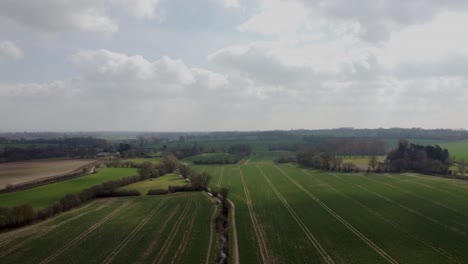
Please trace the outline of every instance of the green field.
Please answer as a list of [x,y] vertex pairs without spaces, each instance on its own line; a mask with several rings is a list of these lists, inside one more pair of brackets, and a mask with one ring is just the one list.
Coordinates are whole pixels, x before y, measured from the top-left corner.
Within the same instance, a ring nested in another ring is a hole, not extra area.
[[169,186],[182,186],[187,184],[187,181],[176,174],[168,174],[159,178],[144,180],[146,181],[137,182],[120,188],[117,190],[136,190],[140,192],[140,194],[145,195],[150,190],[156,190],[165,189],[167,190]]
[[0,207],[11,207],[26,204],[31,204],[35,210],[46,207],[54,202],[59,200],[67,194],[76,194],[83,190],[107,181],[117,180],[129,176],[137,175],[137,169],[129,168],[101,168],[97,173],[59,182],[14,192],[0,194]]
[[440,143],[441,147],[446,148],[449,150],[451,157],[455,156],[456,160],[460,160],[464,159],[468,164],[468,140],[463,140],[465,141],[456,141],[444,143]]
[[148,162],[157,163],[161,162],[161,158],[159,157],[154,157],[152,158],[139,158],[123,159],[122,162],[130,161],[129,162],[139,163]]
[[140,197],[100,199],[81,207],[58,216],[46,222],[7,233],[0,234],[0,263],[11,263],[204,263],[208,259],[208,263],[214,263],[215,258],[216,238],[211,224],[213,215],[217,208],[212,200],[205,194],[197,193],[157,196],[144,196]]
[[[352,163],[354,164],[362,170],[366,170],[368,167],[369,161],[371,157],[372,156],[343,156],[343,163]],[[386,157],[384,156],[377,156],[379,162],[383,162],[384,161]]]
[[258,161],[251,159],[248,164],[220,166],[195,166],[195,168],[213,174],[212,188],[223,186],[230,188],[229,198],[235,203],[240,263],[418,263],[468,263],[468,193],[468,182],[413,174],[346,174],[332,173],[300,168],[289,164],[276,166],[272,162]]

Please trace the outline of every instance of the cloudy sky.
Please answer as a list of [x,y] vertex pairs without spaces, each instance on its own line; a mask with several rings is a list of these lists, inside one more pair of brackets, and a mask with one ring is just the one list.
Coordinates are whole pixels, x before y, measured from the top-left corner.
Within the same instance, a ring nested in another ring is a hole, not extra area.
[[176,131],[251,130],[350,127],[381,127],[468,128],[468,1],[458,0],[207,0],[0,0],[0,131],[78,131],[115,130]]

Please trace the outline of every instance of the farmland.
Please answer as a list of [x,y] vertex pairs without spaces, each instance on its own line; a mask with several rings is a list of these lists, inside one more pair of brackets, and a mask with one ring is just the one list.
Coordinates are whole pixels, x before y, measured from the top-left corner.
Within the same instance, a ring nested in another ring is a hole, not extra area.
[[32,161],[22,162],[0,163],[0,189],[2,189],[8,184],[18,184],[38,180],[72,172],[84,166],[93,162],[95,160],[45,160],[43,161]]
[[217,208],[206,194],[198,193],[129,198],[113,198],[96,200],[82,207],[63,214],[43,223],[6,233],[0,234],[0,263],[158,263],[203,263],[207,260],[213,264],[215,256],[215,244],[214,233],[210,230],[212,217]]
[[167,190],[168,186],[182,186],[187,184],[186,180],[181,178],[176,174],[168,174],[161,177],[154,179],[150,179],[143,181],[135,183],[120,188],[117,190],[136,190],[140,192],[140,194],[146,194],[150,190],[159,190],[163,189]]
[[136,175],[138,170],[131,168],[100,168],[97,174],[92,174],[72,179],[54,183],[19,191],[7,193],[0,193],[0,204],[4,207],[10,207],[25,204],[31,204],[36,209],[44,208],[68,194],[76,194],[85,189],[108,181],[117,180],[129,176]]
[[230,189],[230,199],[235,203],[239,253],[240,261],[250,263],[451,263],[466,263],[468,259],[468,225],[466,220],[468,215],[468,182],[410,174],[344,174],[319,171],[301,168],[291,164],[277,165],[262,159],[258,162],[252,159],[247,163],[237,165],[215,166],[195,166],[195,168],[212,174],[211,187],[225,186]]
[[468,160],[468,140],[464,140],[462,141],[454,141],[440,144],[442,148],[443,147],[448,149],[451,155],[456,157],[456,160],[460,160],[464,159],[466,163]]

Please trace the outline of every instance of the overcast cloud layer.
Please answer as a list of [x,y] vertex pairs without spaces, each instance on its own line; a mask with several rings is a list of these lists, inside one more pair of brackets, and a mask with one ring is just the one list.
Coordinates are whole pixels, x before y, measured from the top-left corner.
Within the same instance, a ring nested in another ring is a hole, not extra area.
[[433,0],[406,1],[402,0],[213,0],[5,0],[0,2],[0,131],[69,131],[122,130],[169,131],[250,130],[345,127],[383,127],[468,128],[465,118],[468,108],[468,3],[462,0],[441,1]]

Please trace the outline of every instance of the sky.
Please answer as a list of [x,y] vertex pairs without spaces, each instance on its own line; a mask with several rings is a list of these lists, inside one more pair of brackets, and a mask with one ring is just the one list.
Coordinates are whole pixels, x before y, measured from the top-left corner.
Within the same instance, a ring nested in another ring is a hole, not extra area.
[[460,0],[209,0],[1,0],[0,5],[0,131],[200,131],[288,129],[407,127],[468,129],[468,11],[468,1]]

